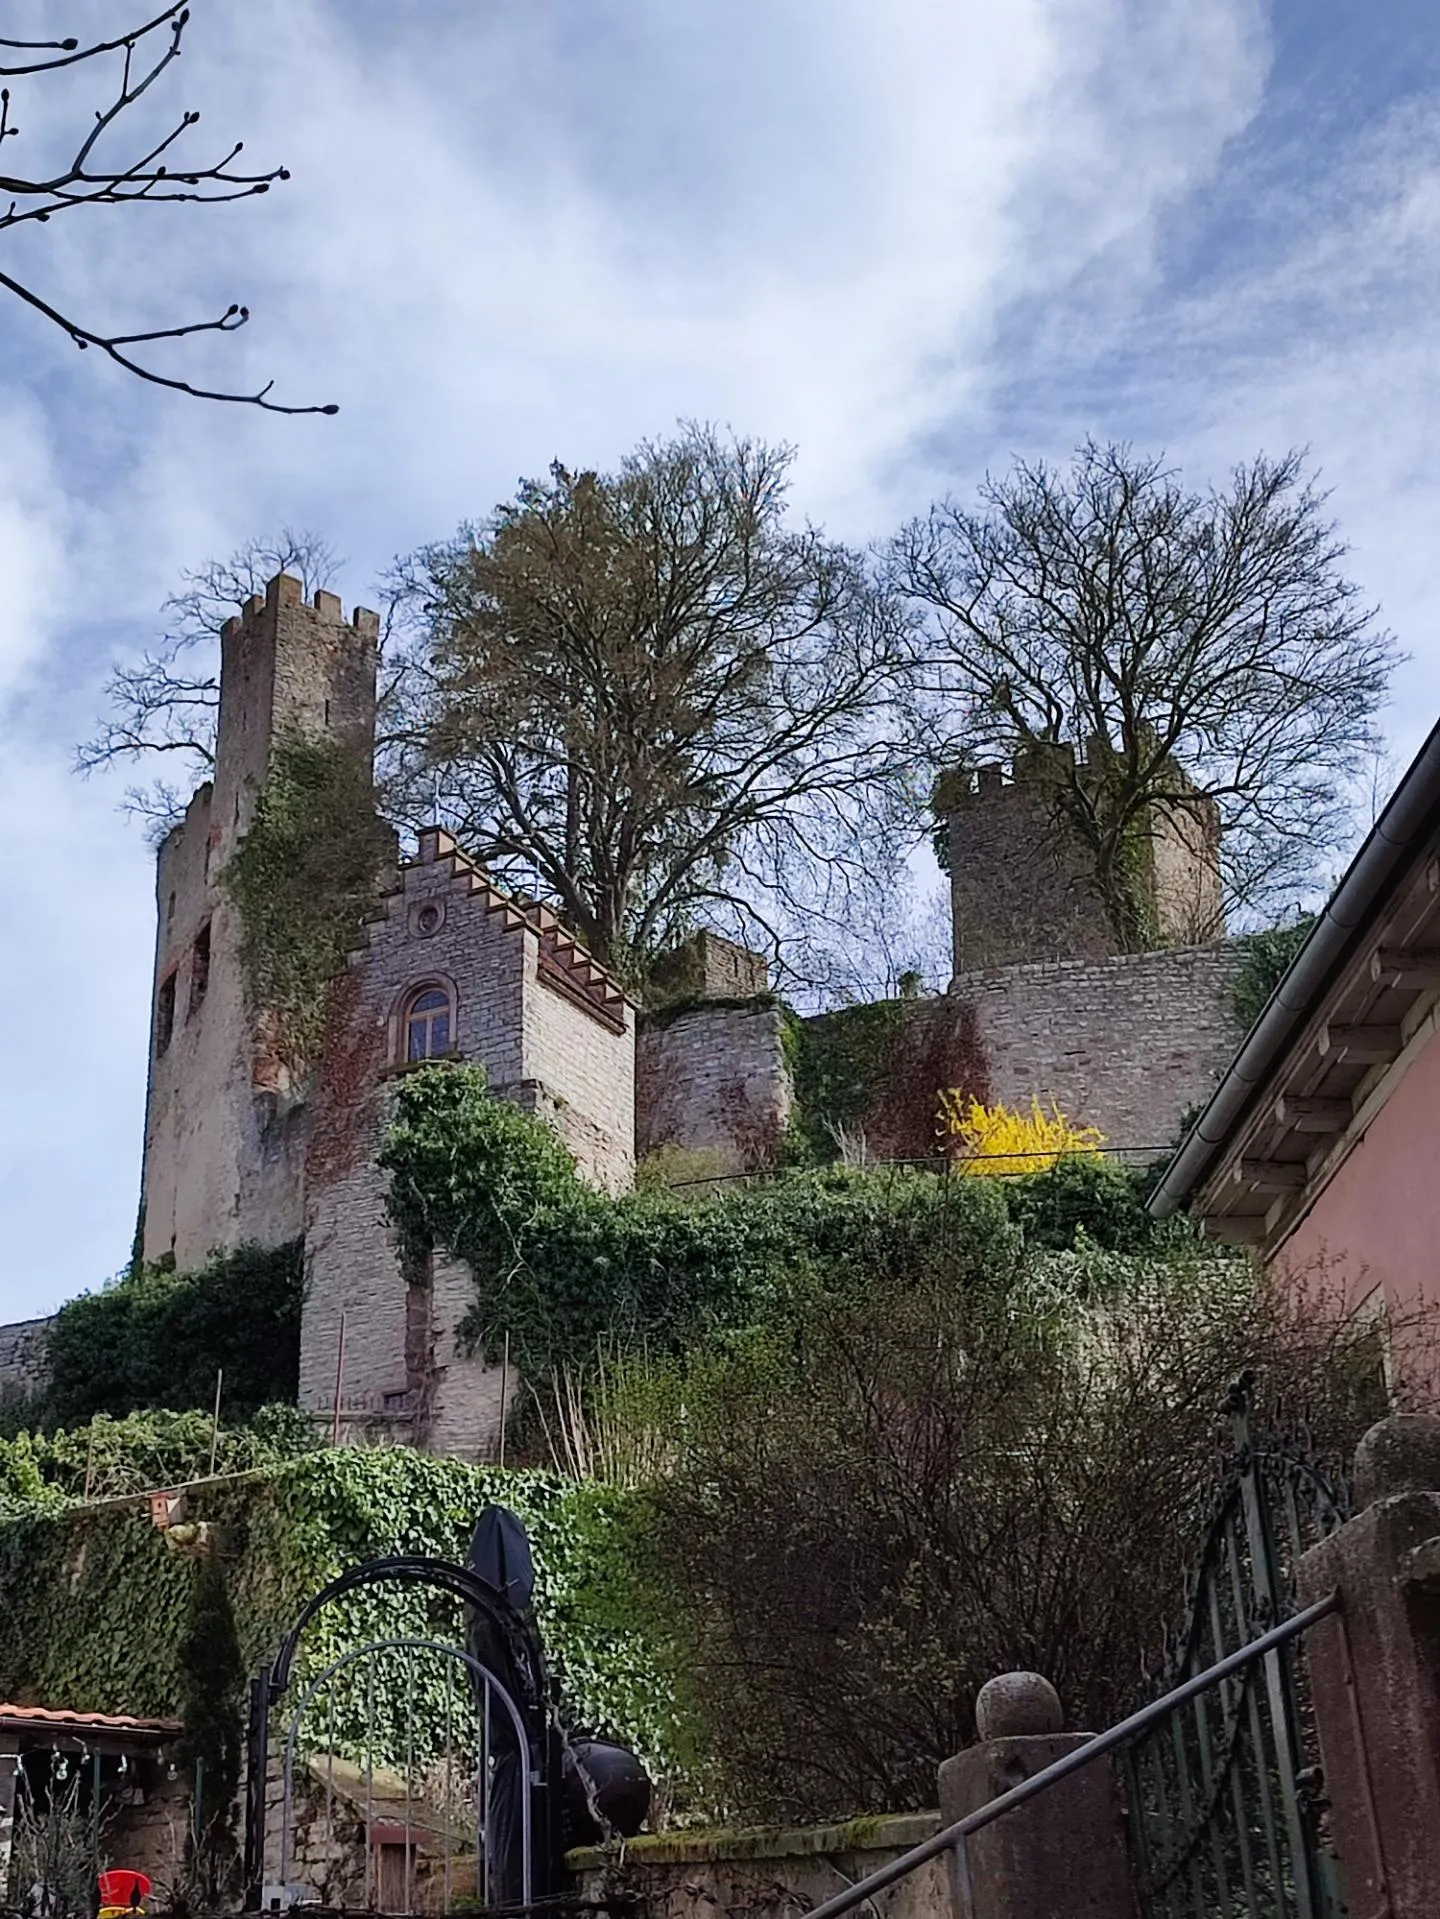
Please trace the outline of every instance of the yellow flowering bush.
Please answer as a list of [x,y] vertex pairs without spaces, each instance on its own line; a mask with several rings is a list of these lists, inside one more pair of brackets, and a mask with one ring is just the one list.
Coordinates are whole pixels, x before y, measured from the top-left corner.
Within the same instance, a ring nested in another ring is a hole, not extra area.
[[1053,1103],[1048,1111],[1034,1098],[1028,1112],[1012,1110],[1002,1105],[988,1106],[953,1089],[941,1092],[938,1127],[942,1140],[963,1173],[994,1176],[1034,1173],[1052,1166],[1063,1157],[1098,1157],[1105,1137],[1097,1128],[1072,1124]]

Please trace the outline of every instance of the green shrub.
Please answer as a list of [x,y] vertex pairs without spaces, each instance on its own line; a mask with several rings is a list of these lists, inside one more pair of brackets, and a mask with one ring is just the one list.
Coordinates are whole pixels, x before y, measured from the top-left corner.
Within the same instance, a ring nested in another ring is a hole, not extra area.
[[561,1143],[544,1123],[489,1095],[477,1069],[442,1065],[406,1076],[380,1160],[391,1176],[390,1207],[406,1255],[419,1260],[437,1247],[468,1262],[476,1280],[476,1302],[465,1324],[465,1333],[492,1357],[509,1341],[511,1356],[533,1384],[543,1382],[561,1365],[585,1365],[601,1338],[674,1351],[747,1323],[768,1299],[812,1272],[833,1269],[919,1270],[935,1259],[974,1279],[1004,1275],[1021,1246],[997,1183],[948,1181],[923,1173],[802,1172],[696,1199],[652,1190],[611,1198],[585,1185]]
[[793,1288],[743,1340],[693,1356],[681,1386],[685,1411],[635,1544],[641,1584],[669,1607],[668,1658],[704,1796],[728,1818],[807,1821],[933,1805],[936,1766],[974,1739],[974,1696],[985,1681],[1004,1670],[1038,1670],[1058,1687],[1070,1724],[1103,1729],[1141,1702],[1141,1658],[1160,1655],[1166,1626],[1183,1619],[1187,1574],[1215,1496],[1226,1392],[1240,1370],[1257,1369],[1261,1398],[1307,1414],[1323,1459],[1342,1470],[1361,1431],[1388,1409],[1373,1322],[1309,1300],[1301,1312],[1245,1261],[1191,1244],[1138,1257],[1098,1251],[1032,1253],[1008,1288],[975,1286],[937,1260],[923,1270],[857,1269],[850,1287]]
[[223,1410],[230,1419],[297,1396],[304,1255],[299,1241],[272,1251],[250,1245],[217,1257],[198,1272],[178,1274],[150,1267],[65,1304],[48,1333],[49,1382],[43,1409],[48,1419],[69,1425],[103,1411],[119,1417],[137,1408],[189,1409],[213,1406],[217,1372],[224,1368]]
[[1158,1228],[1143,1211],[1143,1176],[1097,1161],[1065,1160],[1047,1171],[1010,1180],[966,1180],[910,1169],[808,1169],[700,1194],[649,1188],[614,1199],[586,1185],[552,1129],[489,1093],[477,1068],[436,1065],[405,1077],[380,1161],[390,1174],[390,1208],[408,1258],[422,1259],[437,1247],[468,1262],[476,1279],[476,1300],[464,1330],[492,1358],[505,1347],[532,1384],[542,1385],[559,1367],[586,1367],[601,1341],[674,1352],[743,1327],[787,1289],[828,1274],[840,1285],[851,1271],[919,1281],[938,1266],[962,1283],[1004,1284],[1026,1249],[1062,1250],[1082,1242],[1122,1252],[1189,1237],[1188,1226]]
[[1145,1211],[1145,1201],[1155,1182],[1152,1168],[1132,1168],[1096,1157],[1076,1156],[1059,1160],[1051,1168],[1005,1182],[1010,1213],[1031,1248],[1070,1251],[1082,1240],[1109,1251],[1135,1254],[1160,1245],[1181,1244],[1195,1237],[1195,1229],[1186,1218],[1158,1224]]
[[214,1428],[210,1412],[151,1409],[116,1418],[102,1412],[83,1424],[46,1433],[26,1432],[0,1442],[0,1516],[33,1508],[57,1511],[86,1498],[98,1500],[186,1484],[214,1473],[233,1474],[273,1468],[317,1446],[313,1424],[291,1406],[262,1407],[245,1425]]
[[1302,914],[1290,922],[1238,937],[1244,952],[1243,963],[1232,992],[1232,1005],[1236,1022],[1247,1032],[1252,1027],[1315,924],[1315,914]]

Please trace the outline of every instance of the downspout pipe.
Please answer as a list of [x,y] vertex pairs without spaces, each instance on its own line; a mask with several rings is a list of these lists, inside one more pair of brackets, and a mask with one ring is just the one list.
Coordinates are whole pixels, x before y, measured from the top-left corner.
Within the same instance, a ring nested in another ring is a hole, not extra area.
[[1440,726],[1438,722],[1371,830],[1288,970],[1282,977],[1221,1082],[1149,1198],[1146,1210],[1159,1220],[1179,1211],[1208,1174],[1211,1164],[1300,1025],[1311,1012],[1357,936],[1370,923],[1376,905],[1399,868],[1434,825],[1440,805]]

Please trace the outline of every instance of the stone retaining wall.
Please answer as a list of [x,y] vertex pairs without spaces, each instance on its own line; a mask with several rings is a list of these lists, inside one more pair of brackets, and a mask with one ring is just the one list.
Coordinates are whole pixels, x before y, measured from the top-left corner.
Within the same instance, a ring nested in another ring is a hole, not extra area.
[[[833,1826],[680,1831],[646,1836],[610,1846],[578,1849],[566,1859],[586,1903],[632,1895],[650,1919],[785,1919],[800,1915],[932,1836],[940,1823],[936,1812],[857,1819]],[[865,1905],[871,1919],[953,1919],[944,1858],[932,1861]]]

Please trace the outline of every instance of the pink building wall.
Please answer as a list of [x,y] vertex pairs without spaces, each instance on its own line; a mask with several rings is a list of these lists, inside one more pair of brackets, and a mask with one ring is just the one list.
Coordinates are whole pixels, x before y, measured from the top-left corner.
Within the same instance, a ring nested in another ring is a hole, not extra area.
[[1423,1301],[1440,1308],[1440,1037],[1430,1040],[1276,1257],[1281,1268],[1296,1272],[1323,1264],[1332,1280],[1343,1278],[1353,1304],[1379,1292],[1387,1304],[1402,1310]]

